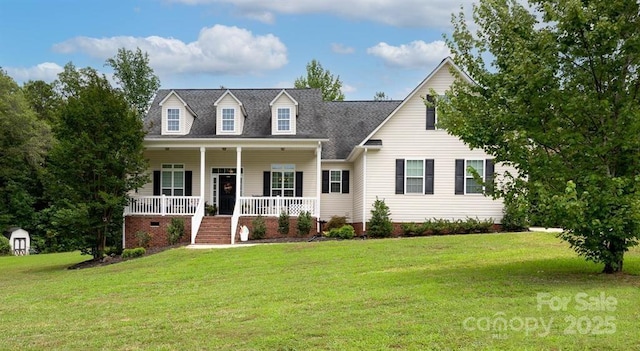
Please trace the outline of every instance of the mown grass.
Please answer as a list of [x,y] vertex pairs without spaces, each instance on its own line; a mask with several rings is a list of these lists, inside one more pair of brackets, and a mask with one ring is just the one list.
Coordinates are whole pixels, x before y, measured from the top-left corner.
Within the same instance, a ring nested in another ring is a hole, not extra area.
[[[184,350],[205,349],[228,350],[510,350],[623,350],[640,349],[638,330],[640,315],[640,250],[634,249],[626,255],[625,274],[609,275],[600,274],[601,267],[584,261],[550,233],[523,233],[307,243],[276,244],[220,250],[190,250],[181,248],[108,266],[81,270],[68,270],[64,268],[87,258],[75,253],[0,258],[0,350]],[[574,297],[580,293],[595,298],[602,294],[618,303],[613,310],[578,311],[582,304]],[[567,310],[553,311],[546,305],[537,310],[537,293],[549,293],[548,297],[568,298]],[[547,336],[541,328],[526,331],[517,322],[534,319],[552,323]],[[502,317],[513,324],[502,329],[492,323]],[[571,317],[581,322],[571,335]],[[609,321],[607,325],[598,325],[600,317]],[[492,321],[487,328],[477,321]],[[596,336],[598,329],[607,333]]]

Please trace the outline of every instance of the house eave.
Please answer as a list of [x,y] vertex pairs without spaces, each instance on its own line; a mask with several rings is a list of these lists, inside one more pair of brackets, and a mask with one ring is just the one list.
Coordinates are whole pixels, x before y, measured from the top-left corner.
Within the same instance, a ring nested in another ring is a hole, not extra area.
[[209,138],[205,139],[201,138],[145,138],[144,143],[145,149],[197,149],[201,147],[210,148],[235,147],[258,148],[266,148],[270,149],[277,148],[286,150],[287,148],[292,149],[302,148],[307,149],[316,149],[319,142],[328,142],[330,139],[320,138],[307,138],[303,139],[283,138]]

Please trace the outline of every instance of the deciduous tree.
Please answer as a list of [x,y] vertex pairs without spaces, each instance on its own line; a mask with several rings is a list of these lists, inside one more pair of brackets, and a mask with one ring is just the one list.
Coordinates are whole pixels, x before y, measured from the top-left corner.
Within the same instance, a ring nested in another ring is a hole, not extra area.
[[454,34],[448,41],[456,63],[474,79],[475,85],[459,79],[439,107],[439,124],[474,148],[481,148],[500,161],[513,165],[527,181],[512,182],[515,188],[503,190],[528,194],[539,221],[557,224],[565,229],[561,235],[579,254],[592,261],[603,264],[605,273],[622,271],[624,253],[632,246],[637,245],[640,232],[640,58],[640,8],[636,0],[539,0],[530,2],[536,14],[515,0],[481,0],[472,13],[478,31],[472,34],[463,15],[453,16]]
[[124,93],[125,97],[130,104],[134,106],[140,118],[144,117],[151,103],[153,97],[160,86],[160,80],[149,65],[149,58],[146,52],[143,53],[139,47],[135,52],[124,48],[120,48],[115,56],[107,60],[105,65],[110,66],[114,71],[114,78]]
[[142,145],[144,134],[141,121],[126,99],[122,92],[112,87],[106,78],[92,69],[75,70],[68,64],[60,82],[61,89],[68,93],[60,108],[59,122],[54,129],[57,141],[49,156],[47,171],[47,189],[53,202],[50,225],[59,232],[68,234],[73,237],[78,248],[91,253],[96,259],[103,256],[107,239],[112,236],[117,240],[121,231],[120,221],[128,192],[141,186],[148,181]]
[[307,77],[301,76],[295,80],[294,85],[295,88],[319,88],[322,92],[323,100],[328,101],[342,101],[345,97],[341,90],[342,86],[342,83],[339,76],[335,77],[329,70],[325,70],[317,60],[314,59],[308,63],[306,67],[307,71]]

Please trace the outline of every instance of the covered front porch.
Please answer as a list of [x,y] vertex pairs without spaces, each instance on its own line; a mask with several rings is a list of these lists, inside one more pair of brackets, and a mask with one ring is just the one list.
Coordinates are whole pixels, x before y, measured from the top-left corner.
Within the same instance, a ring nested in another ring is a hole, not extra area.
[[[277,217],[283,212],[294,218],[304,211],[310,213],[312,217],[318,218],[320,213],[321,173],[321,140],[235,140],[232,146],[228,140],[198,140],[187,143],[183,140],[163,140],[147,140],[145,155],[149,160],[153,180],[135,194],[131,194],[129,203],[125,210],[125,216],[154,216],[167,217],[184,216],[190,219],[190,242],[194,244],[201,229],[201,224],[208,208],[215,206],[218,216],[231,217],[230,224],[227,230],[231,244],[235,243],[240,217]],[[123,240],[128,231],[124,227]]]

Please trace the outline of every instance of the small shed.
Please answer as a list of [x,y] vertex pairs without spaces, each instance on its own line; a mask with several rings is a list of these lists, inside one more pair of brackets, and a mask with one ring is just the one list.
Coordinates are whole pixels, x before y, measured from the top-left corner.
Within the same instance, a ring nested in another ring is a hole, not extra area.
[[30,238],[29,234],[26,230],[17,227],[13,227],[8,230],[5,235],[9,239],[10,243],[11,249],[14,255],[19,256],[28,255],[30,248]]

